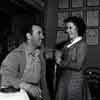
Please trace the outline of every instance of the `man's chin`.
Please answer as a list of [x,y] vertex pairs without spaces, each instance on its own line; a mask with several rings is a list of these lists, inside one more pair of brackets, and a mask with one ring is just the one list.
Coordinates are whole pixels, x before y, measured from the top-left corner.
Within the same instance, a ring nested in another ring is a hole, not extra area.
[[39,47],[40,48],[42,43],[38,43],[40,44],[37,44],[37,49]]

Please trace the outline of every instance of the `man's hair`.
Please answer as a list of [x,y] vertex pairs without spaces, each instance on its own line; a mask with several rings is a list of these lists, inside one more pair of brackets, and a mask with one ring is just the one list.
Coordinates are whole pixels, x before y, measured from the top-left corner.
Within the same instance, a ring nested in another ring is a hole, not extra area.
[[78,35],[80,36],[84,36],[84,35],[86,31],[86,25],[84,21],[81,17],[72,16],[67,18],[64,20],[64,22],[65,24],[69,22],[75,23],[74,24],[78,29]]
[[29,31],[30,34],[32,30],[32,24],[29,24],[25,26],[21,32],[22,32],[23,41],[26,41],[27,39],[26,35]]
[[26,41],[27,39],[26,34],[28,33],[32,34],[32,27],[34,26],[38,26],[42,28],[39,24],[30,24],[26,26],[23,30],[23,40]]

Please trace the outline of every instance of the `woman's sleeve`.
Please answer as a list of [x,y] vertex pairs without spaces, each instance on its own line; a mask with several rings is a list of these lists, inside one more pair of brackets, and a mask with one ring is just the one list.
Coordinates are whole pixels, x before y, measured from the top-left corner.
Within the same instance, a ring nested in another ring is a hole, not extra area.
[[80,44],[76,51],[76,57],[74,61],[72,60],[69,61],[69,67],[73,68],[74,69],[78,70],[82,69],[82,67],[85,62],[84,62],[86,57],[87,49],[86,45],[87,44],[83,43],[81,44]]

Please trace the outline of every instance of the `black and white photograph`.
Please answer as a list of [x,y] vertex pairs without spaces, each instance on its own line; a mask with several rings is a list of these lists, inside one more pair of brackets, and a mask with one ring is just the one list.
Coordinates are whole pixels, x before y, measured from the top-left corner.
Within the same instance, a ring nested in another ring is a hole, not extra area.
[[0,0],[0,100],[100,100],[100,0]]

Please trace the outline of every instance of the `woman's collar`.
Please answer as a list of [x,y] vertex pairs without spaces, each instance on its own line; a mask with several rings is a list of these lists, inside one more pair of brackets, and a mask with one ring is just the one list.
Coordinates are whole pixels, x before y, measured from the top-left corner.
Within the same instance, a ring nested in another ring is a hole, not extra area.
[[71,43],[67,45],[67,48],[69,48],[81,40],[82,40],[82,37],[80,36],[78,37],[76,37]]

